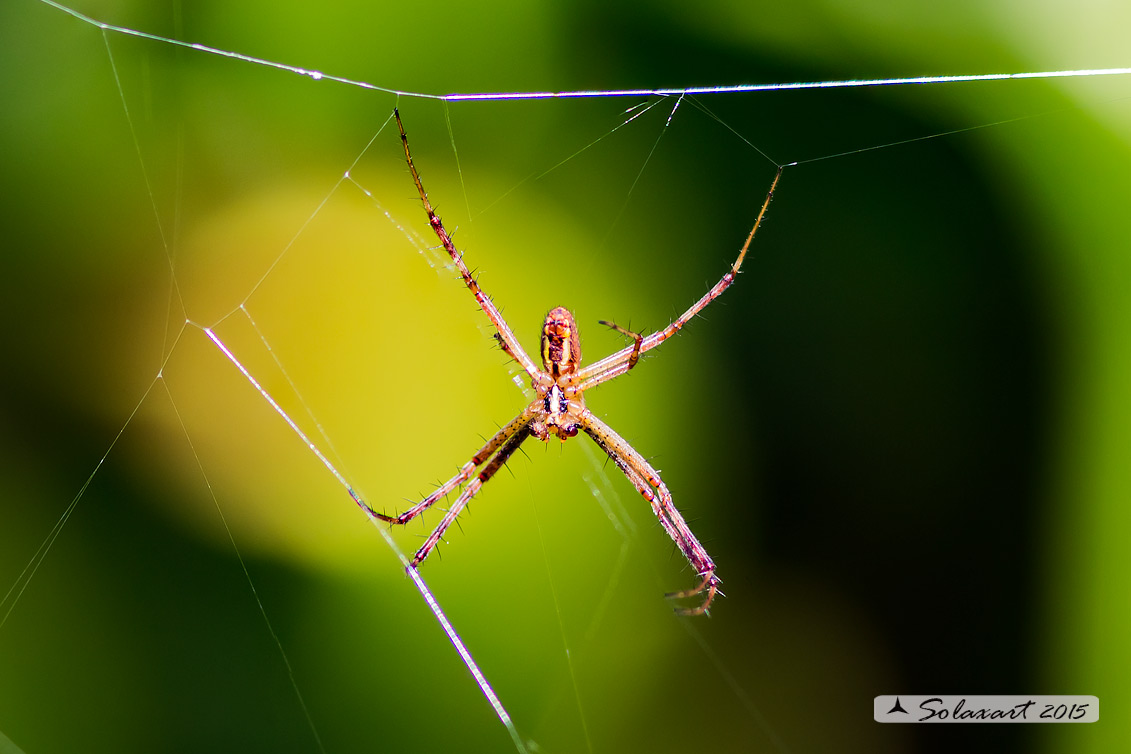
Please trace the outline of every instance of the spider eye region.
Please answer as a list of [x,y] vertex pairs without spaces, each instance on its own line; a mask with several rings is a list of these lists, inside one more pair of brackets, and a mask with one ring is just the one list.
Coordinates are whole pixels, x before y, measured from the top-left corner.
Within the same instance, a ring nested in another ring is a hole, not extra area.
[[542,328],[541,351],[544,369],[555,377],[575,372],[581,360],[581,352],[576,323],[572,313],[564,307],[556,307],[547,314]]

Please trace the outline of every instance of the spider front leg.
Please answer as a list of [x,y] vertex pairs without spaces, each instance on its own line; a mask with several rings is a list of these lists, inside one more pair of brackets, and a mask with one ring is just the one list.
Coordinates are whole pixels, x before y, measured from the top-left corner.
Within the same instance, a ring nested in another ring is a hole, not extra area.
[[495,336],[504,352],[516,360],[532,379],[538,379],[539,370],[531,358],[522,347],[490,297],[480,287],[477,280],[471,273],[439,217],[434,210],[412,158],[407,136],[398,111],[395,107],[394,116],[398,127],[407,164],[420,198],[428,217],[431,228],[449,255],[466,286],[474,296],[477,302],[496,330]]
[[716,575],[716,566],[675,507],[670,493],[660,478],[658,472],[626,441],[587,409],[581,409],[580,418],[583,429],[609,456],[649,503],[662,526],[679,548],[701,579],[697,585],[689,589],[667,594],[668,598],[681,599],[706,594],[698,608],[676,608],[677,615],[697,615],[707,613],[714,598],[719,592],[720,579]]
[[[779,166],[753,225],[735,261],[715,286],[676,319],[663,329],[635,342],[633,346],[625,348],[580,370],[577,375],[578,391],[583,392],[625,373],[635,365],[641,354],[655,348],[678,332],[705,307],[724,293],[736,279],[744,259],[768,209],[784,168]],[[613,327],[635,338],[635,334]]]

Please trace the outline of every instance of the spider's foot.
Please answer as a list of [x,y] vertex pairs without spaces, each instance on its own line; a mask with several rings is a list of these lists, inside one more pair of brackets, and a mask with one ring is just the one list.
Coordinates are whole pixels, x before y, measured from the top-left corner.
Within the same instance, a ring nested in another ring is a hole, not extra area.
[[666,594],[665,597],[669,599],[685,599],[705,593],[705,597],[699,606],[692,608],[675,608],[676,615],[691,616],[709,614],[709,608],[715,597],[723,594],[719,588],[721,581],[712,570],[704,574],[700,584],[690,589]]

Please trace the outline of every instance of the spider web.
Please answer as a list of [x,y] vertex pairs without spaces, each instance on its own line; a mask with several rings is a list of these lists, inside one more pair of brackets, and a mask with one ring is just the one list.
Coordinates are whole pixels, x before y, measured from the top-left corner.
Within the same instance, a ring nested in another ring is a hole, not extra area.
[[[720,276],[746,232],[776,163],[793,162],[740,283],[633,374],[593,392],[588,403],[660,466],[681,507],[720,565],[727,595],[710,621],[676,620],[660,596],[691,578],[630,487],[583,442],[533,448],[487,488],[421,574],[499,694],[519,750],[931,751],[931,742],[877,727],[854,711],[874,695],[912,684],[993,692],[992,683],[1082,683],[1109,700],[1127,692],[1087,664],[1112,645],[1085,619],[1051,618],[1053,603],[1081,612],[1102,601],[1106,581],[1032,597],[1046,571],[994,592],[1007,611],[940,581],[1012,574],[1011,563],[1084,568],[1072,557],[1123,490],[1104,464],[1074,457],[1119,446],[1127,407],[1095,386],[1122,373],[1103,366],[1128,318],[1117,303],[1127,232],[1114,225],[1128,172],[1126,80],[991,82],[903,89],[447,103],[327,80],[389,81],[406,91],[537,91],[556,81],[651,85],[689,77],[663,50],[690,61],[732,32],[706,28],[680,39],[662,16],[644,19],[657,53],[600,60],[587,76],[545,63],[546,19],[518,16],[490,33],[453,8],[426,21],[405,9],[301,19],[278,7],[234,12],[118,7],[113,23],[155,34],[144,39],[98,29],[38,3],[6,10],[23,34],[9,46],[8,182],[13,202],[8,296],[5,508],[0,574],[21,574],[0,615],[0,730],[28,750],[503,750],[509,740],[398,561],[438,519],[433,515],[380,546],[327,465],[376,508],[398,509],[447,475],[522,404],[486,326],[430,238],[387,118],[399,102],[429,194],[526,346],[546,309],[564,302],[576,312],[590,360],[623,345],[594,324],[601,317],[639,328],[661,327]],[[694,71],[706,81],[838,79],[838,69],[812,58],[802,78],[787,54],[713,52]],[[552,28],[614,56],[617,33],[642,22],[595,10]],[[1010,610],[1043,626],[1023,640],[1042,647],[1085,636],[1085,646],[1040,665],[1010,643]],[[930,652],[915,644],[946,629],[988,636],[985,665],[947,664],[963,650],[945,638]],[[1089,389],[1086,408],[1048,408],[1059,377]],[[325,458],[325,465],[233,364],[236,360]],[[1060,328],[1073,358],[1083,376],[1068,373],[1048,338]],[[1065,522],[1082,533],[1033,552],[1043,532]],[[188,38],[240,53],[238,59],[172,44]],[[490,34],[520,39],[502,55],[483,51]],[[1089,440],[1070,454],[1052,425]],[[942,621],[944,612],[983,615],[977,626]],[[1087,518],[1070,518],[1062,502],[1082,498]],[[987,60],[978,70],[1021,70],[1012,60]],[[253,58],[325,73],[295,76]],[[884,66],[909,65],[894,47]],[[455,75],[452,60],[483,61]],[[1108,66],[1097,54],[1072,67]]]

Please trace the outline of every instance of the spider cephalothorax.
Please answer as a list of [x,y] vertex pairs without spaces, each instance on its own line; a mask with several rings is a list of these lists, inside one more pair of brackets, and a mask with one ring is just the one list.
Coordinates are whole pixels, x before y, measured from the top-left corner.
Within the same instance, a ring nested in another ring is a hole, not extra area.
[[516,360],[529,377],[537,396],[522,412],[498,432],[452,477],[424,500],[396,517],[365,508],[372,517],[400,525],[409,521],[464,484],[462,492],[411,561],[414,568],[427,557],[468,502],[531,435],[546,442],[552,434],[563,440],[585,431],[608,456],[650,504],[654,514],[700,578],[694,587],[667,595],[679,599],[703,595],[698,607],[677,609],[680,614],[705,614],[719,589],[715,564],[684,521],[657,471],[632,446],[584,406],[583,392],[633,369],[642,353],[661,344],[732,284],[772,198],[782,170],[778,169],[752,229],[732,266],[702,298],[662,330],[645,337],[608,322],[602,323],[633,339],[633,344],[595,363],[582,368],[579,334],[572,312],[561,306],[550,310],[543,324],[541,340],[542,370],[521,346],[492,300],[482,291],[431,205],[413,162],[399,112],[394,111],[406,159],[432,228],[496,331],[495,337],[503,351]]

